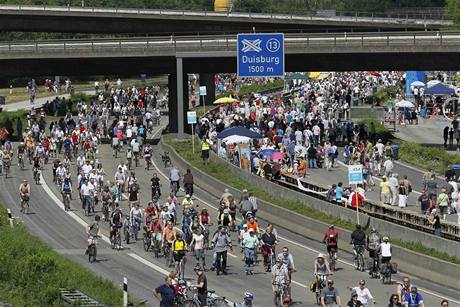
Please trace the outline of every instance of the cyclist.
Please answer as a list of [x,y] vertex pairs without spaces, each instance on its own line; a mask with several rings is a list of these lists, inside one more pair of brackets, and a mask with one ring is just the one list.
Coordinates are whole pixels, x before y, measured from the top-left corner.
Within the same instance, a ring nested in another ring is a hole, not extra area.
[[383,236],[383,241],[380,245],[381,254],[382,258],[382,264],[387,263],[385,264],[389,264],[391,260],[392,254],[392,248],[390,242],[389,244],[389,239],[386,235],[384,238]]
[[355,291],[358,297],[358,299],[362,304],[365,307],[369,307],[369,301],[373,301],[374,299],[368,288],[365,287],[365,280],[360,280],[359,282],[359,286],[355,287],[352,288],[352,294],[354,290]]
[[219,225],[223,225],[224,227],[228,227],[232,226],[233,222],[233,220],[229,211],[229,209],[225,208],[222,213],[223,214],[220,214],[218,219]]
[[21,142],[19,146],[17,148],[18,164],[18,166],[21,166],[21,162],[24,163],[24,161],[25,147],[23,142]]
[[202,262],[201,266],[205,269],[205,261],[204,244],[205,238],[200,227],[194,231],[192,235],[192,239],[190,245],[193,246],[195,259],[196,259],[196,266],[199,267],[200,265],[200,261]]
[[140,145],[137,139],[133,139],[131,143],[131,146],[132,152],[134,156],[135,161],[138,161],[140,149]]
[[150,180],[151,184],[152,198],[153,199],[161,197],[161,185],[160,180],[157,175],[156,173],[153,173],[152,177]]
[[193,206],[194,204],[190,194],[186,194],[185,197],[182,202],[183,210],[185,213],[185,210],[191,211],[193,209],[194,211]]
[[[29,185],[27,180],[25,178],[21,184],[20,183],[19,189],[19,193],[21,200],[21,204],[24,202],[28,202],[30,198],[30,185]],[[21,205],[21,212],[23,212],[23,209]]]
[[176,238],[176,230],[173,226],[173,224],[170,220],[168,223],[167,221],[167,225],[163,230],[163,247],[165,243],[166,244],[170,247],[172,247],[172,244]]
[[170,178],[171,191],[174,192],[174,196],[176,196],[177,192],[179,189],[179,182],[181,177],[180,174],[179,170],[174,166],[172,166],[170,171],[170,175],[169,180]]
[[2,159],[3,167],[5,171],[10,168],[11,164],[11,159],[12,161],[11,155],[9,151],[5,149],[4,151],[3,149]]
[[357,224],[356,228],[353,232],[352,231],[350,244],[354,245],[353,250],[356,258],[359,255],[364,253],[364,249],[366,244],[366,235],[364,231],[362,229],[361,225]]
[[162,246],[163,240],[162,242],[163,236],[163,224],[161,220],[159,219],[157,215],[154,215],[152,220],[149,225],[148,230],[149,235],[153,241],[157,241],[158,242],[158,246]]
[[227,259],[227,250],[229,247],[231,251],[233,250],[230,236],[228,235],[225,227],[221,227],[220,230],[215,233],[212,240],[212,245],[215,250],[216,255],[214,264],[215,262],[216,274],[218,275],[222,274],[227,275],[226,267]]
[[[281,253],[279,253],[277,257],[282,259],[282,260],[284,264],[287,268],[288,270],[289,280],[289,284],[292,278],[292,273],[296,272],[296,269],[294,261],[292,254],[289,253],[289,251],[288,247],[283,247],[283,249]],[[290,297],[290,288],[288,288],[289,295]]]
[[142,218],[143,216],[143,211],[141,207],[140,209],[140,205],[139,202],[136,202],[135,206],[132,207],[130,211],[129,216],[131,223],[131,229],[130,227],[132,237],[136,239],[137,233],[141,228],[143,220]]
[[191,196],[193,195],[193,191],[194,179],[190,169],[188,169],[187,168],[186,173],[183,177],[184,188],[185,192]]
[[320,291],[318,290],[322,287],[319,286],[324,282],[325,277],[328,275],[333,275],[333,272],[331,272],[328,261],[327,261],[322,253],[319,253],[314,263],[315,268],[314,269],[314,273],[316,280],[317,285],[316,287],[316,291]]
[[347,307],[364,307],[364,304],[360,301],[357,293],[356,290],[353,289],[351,292],[351,296],[350,300],[347,304]]
[[410,293],[411,289],[411,283],[409,277],[405,276],[404,276],[402,280],[403,283],[398,285],[397,290],[397,294],[399,298],[399,301],[402,302],[404,301],[404,298],[406,294]]
[[[278,242],[276,236],[273,234],[271,225],[267,225],[266,229],[265,227],[265,232],[261,237],[260,241],[262,245],[262,251],[264,262],[264,266],[266,267],[266,271],[269,272],[271,269],[271,263],[269,262],[269,258],[270,254],[276,255],[275,251],[275,247]],[[272,259],[273,261],[276,259]]]
[[147,226],[147,228],[155,216],[157,217],[159,216],[157,207],[154,205],[153,201],[149,201],[145,209],[144,208],[145,226]]
[[323,291],[321,295],[321,306],[324,307],[334,307],[338,306],[341,307],[341,301],[338,289],[335,288],[333,280],[329,279],[328,281],[327,279],[327,287],[323,289]]
[[[82,209],[85,210],[87,206],[91,206],[92,200],[94,193],[95,189],[94,187],[89,180],[85,179],[83,179],[83,184],[82,184],[80,189],[82,204]],[[90,208],[88,208],[88,212],[90,212]]]
[[325,233],[323,239],[323,243],[326,243],[328,253],[331,259],[333,256],[335,260],[336,258],[337,260],[338,240],[338,232],[335,231],[334,226],[335,225],[330,225],[328,229]]
[[187,245],[184,239],[183,238],[182,233],[178,233],[176,234],[176,238],[172,243],[172,247],[173,257],[176,264],[175,268],[176,272],[180,272],[181,274],[179,275],[183,275],[184,273],[180,267],[181,261],[185,265],[186,261],[186,257]]
[[425,306],[422,295],[419,292],[418,294],[418,289],[414,286],[412,286],[411,289],[410,293],[406,293],[403,298],[404,306],[407,307],[425,307]]
[[87,255],[89,251],[89,247],[92,243],[93,238],[98,237],[100,237],[100,225],[99,227],[100,216],[98,215],[95,216],[95,221],[90,224],[88,224],[86,230],[88,237],[88,245],[85,254]]
[[372,228],[370,233],[367,238],[367,248],[369,252],[369,257],[374,260],[373,261],[372,270],[368,271],[371,276],[374,272],[378,272],[379,264],[380,243],[381,243],[380,239],[380,235],[378,233],[375,229],[376,228]]
[[248,228],[253,230],[255,234],[258,234],[259,232],[259,226],[256,220],[253,216],[252,214],[248,214],[247,221],[248,221],[247,224]]
[[148,144],[148,145],[144,147],[143,152],[145,163],[145,169],[148,170],[151,163],[151,157],[153,150],[150,144]]
[[119,206],[117,206],[111,216],[110,221],[110,240],[113,241],[115,237],[122,227],[123,227],[124,223],[124,216]]
[[[72,186],[69,178],[65,178],[61,186],[61,193],[63,197],[63,201],[67,196],[67,195],[71,196],[72,190]],[[70,206],[70,203],[69,204]]]
[[253,229],[249,229],[249,236],[245,236],[243,239],[242,243],[244,248],[245,268],[246,275],[254,275],[253,270],[254,269],[255,255],[259,242],[258,238],[257,238]]
[[253,294],[251,292],[247,291],[244,295],[243,302],[238,303],[236,306],[237,307],[251,307],[253,306],[252,301],[253,303]]
[[204,268],[199,265],[197,265],[194,270],[197,275],[197,280],[196,284],[192,284],[191,287],[196,288],[197,288],[198,295],[198,299],[200,302],[200,306],[208,307],[207,298],[208,300],[207,280],[206,276],[204,273]]
[[279,297],[279,293],[284,285],[288,285],[290,283],[289,272],[288,274],[288,269],[283,263],[283,259],[281,258],[277,258],[275,265],[271,268],[272,276],[272,282],[273,300],[274,306],[279,306],[278,297]]

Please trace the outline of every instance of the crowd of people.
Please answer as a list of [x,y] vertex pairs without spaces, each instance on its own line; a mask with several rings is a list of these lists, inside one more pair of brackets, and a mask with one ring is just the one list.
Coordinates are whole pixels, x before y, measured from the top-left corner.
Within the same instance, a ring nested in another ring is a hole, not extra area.
[[[411,180],[421,180],[417,178],[409,178],[394,172],[398,147],[377,133],[379,122],[354,122],[349,119],[348,112],[353,102],[364,98],[370,90],[384,86],[392,85],[401,87],[404,83],[400,73],[388,73],[378,77],[357,73],[337,73],[321,80],[306,80],[291,88],[290,92],[279,97],[269,97],[258,94],[249,95],[242,102],[223,106],[201,118],[197,132],[205,143],[210,143],[219,156],[253,173],[271,180],[279,180],[284,175],[293,175],[299,177],[307,177],[313,173],[315,168],[324,168],[330,170],[337,167],[340,161],[347,165],[361,164],[363,172],[363,184],[356,187],[346,187],[340,182],[335,183],[327,194],[328,200],[334,200],[354,206],[362,204],[358,201],[357,205],[352,201],[359,198],[366,199],[366,192],[375,188],[379,190],[379,198],[383,203],[405,209],[408,205],[408,197],[413,189]],[[434,218],[438,213],[443,220],[447,214],[455,213],[460,205],[457,195],[458,189],[456,182],[446,176],[446,184],[429,191],[424,187],[430,199],[428,207],[424,198],[420,212]],[[245,140],[235,142],[216,139],[218,133],[229,127],[241,126],[260,134],[261,139]],[[434,226],[436,235],[440,226],[437,222]],[[382,178],[380,184],[375,182],[375,176]],[[444,193],[448,194],[448,202],[444,201]],[[351,194],[360,196],[357,198],[350,198]],[[282,155],[271,155],[278,152]],[[251,150],[245,151],[246,146]]]
[[[14,149],[10,140],[3,143],[2,166],[11,165],[13,155],[32,164],[34,173],[51,163],[53,171],[53,181],[62,194],[63,202],[77,194],[83,211],[88,215],[94,214],[94,221],[87,226],[88,249],[100,235],[103,221],[109,225],[112,248],[122,248],[121,235],[126,243],[138,241],[140,231],[144,230],[143,242],[148,250],[155,249],[166,258],[170,257],[173,270],[161,285],[152,291],[163,307],[181,303],[186,291],[195,292],[200,306],[206,306],[212,298],[209,294],[206,274],[213,270],[217,276],[228,276],[227,255],[234,250],[240,250],[243,261],[241,271],[250,278],[262,261],[263,269],[271,275],[273,306],[288,305],[293,302],[290,285],[297,269],[293,254],[287,246],[280,246],[280,238],[274,224],[260,225],[257,217],[258,205],[256,196],[245,189],[238,200],[226,189],[220,197],[218,211],[214,219],[218,225],[214,228],[210,212],[194,198],[194,177],[189,169],[183,173],[172,164],[169,169],[169,189],[166,193],[157,174],[153,172],[148,189],[149,201],[143,206],[140,195],[145,189],[135,173],[141,168],[150,169],[154,153],[146,138],[154,123],[154,115],[158,108],[159,88],[123,88],[121,82],[114,85],[107,83],[98,89],[98,97],[88,105],[81,102],[76,103],[77,115],[68,114],[56,122],[47,123],[45,111],[30,114],[30,128],[25,129],[22,142]],[[397,80],[397,74],[388,74],[379,81],[360,74],[343,74],[336,77],[301,86],[299,94],[295,93],[291,101],[257,97],[247,102],[248,116],[243,115],[239,106],[233,106],[202,122],[199,132],[205,141],[215,139],[215,132],[221,131],[227,125],[245,125],[264,135],[265,139],[259,143],[261,149],[279,149],[285,153],[280,170],[306,176],[308,168],[335,167],[338,157],[338,146],[344,145],[350,154],[343,155],[348,163],[367,161],[367,152],[382,152],[382,160],[393,161],[391,155],[384,158],[388,146],[379,141],[373,131],[343,120],[348,120],[348,109],[354,97],[359,96],[375,82],[383,84]],[[328,257],[320,253],[313,262],[315,270],[315,290],[322,306],[344,306],[343,299],[347,306],[370,306],[374,299],[364,280],[349,288],[350,295],[340,294],[332,278],[336,268],[330,264],[336,261],[339,235],[331,224],[324,236]],[[392,249],[389,239],[373,230],[367,237],[358,225],[350,240],[360,254],[367,248],[371,259],[376,259],[376,265],[369,274],[385,274],[379,268],[381,263],[390,265]],[[422,295],[407,279],[390,298],[390,306],[424,307]],[[114,159],[121,159],[116,168],[110,172],[110,165],[104,165],[98,156],[103,137],[109,137]],[[269,160],[255,156],[248,157],[248,169],[267,177],[277,175],[267,167]],[[198,279],[190,284],[184,283],[185,264],[192,261]],[[258,306],[251,291],[246,291],[238,307]],[[30,201],[30,186],[25,180],[18,189],[22,201]],[[185,193],[181,202],[178,195],[181,185]],[[222,147],[230,155],[231,144]],[[306,173],[299,172],[301,164]],[[385,196],[390,203],[394,198]],[[235,158],[238,151],[233,147]],[[387,172],[385,167],[378,171]]]

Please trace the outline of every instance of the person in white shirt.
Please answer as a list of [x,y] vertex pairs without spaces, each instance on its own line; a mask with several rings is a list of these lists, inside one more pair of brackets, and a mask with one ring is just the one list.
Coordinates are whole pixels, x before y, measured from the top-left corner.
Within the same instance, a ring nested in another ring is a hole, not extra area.
[[392,175],[389,179],[390,186],[392,193],[393,197],[392,198],[392,205],[395,206],[397,205],[397,201],[398,195],[397,191],[399,183],[397,174],[392,174]]
[[90,180],[85,179],[83,184],[82,185],[80,190],[82,203],[82,209],[85,210],[86,208],[86,206],[90,206],[92,201],[92,199],[94,192],[94,186],[88,181]]
[[380,245],[380,249],[382,258],[382,264],[386,263],[390,263],[392,255],[392,250],[390,242],[389,244],[389,239],[386,235],[384,238],[383,236],[383,241]]
[[93,169],[92,165],[91,165],[89,160],[86,160],[86,162],[82,167],[81,169],[87,177],[92,170]]
[[366,286],[365,288],[365,280],[360,280],[359,282],[359,286],[355,287],[354,286],[351,290],[357,291],[356,292],[358,296],[358,300],[362,303],[364,307],[368,307],[370,302],[373,302],[374,299],[370,291]]
[[385,175],[389,179],[392,172],[394,166],[392,161],[388,157],[383,164]]

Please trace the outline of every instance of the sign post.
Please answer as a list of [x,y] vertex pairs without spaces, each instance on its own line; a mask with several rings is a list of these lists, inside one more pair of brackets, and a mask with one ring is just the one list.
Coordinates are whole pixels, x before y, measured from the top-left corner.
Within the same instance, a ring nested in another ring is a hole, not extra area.
[[348,168],[348,175],[349,185],[353,185],[352,184],[356,185],[355,192],[354,190],[354,195],[356,198],[356,206],[357,224],[359,224],[359,207],[358,205],[359,201],[358,188],[357,184],[363,184],[363,179],[362,166],[363,165],[360,164],[356,165],[349,165]]
[[205,114],[205,98],[207,94],[207,90],[206,86],[200,86],[199,91],[200,95],[200,99],[201,97],[203,101],[203,114]]
[[197,122],[197,116],[195,111],[190,111],[188,112],[187,113],[187,123],[191,125],[192,133],[192,152],[195,153],[194,148],[194,124],[198,123]]
[[285,68],[284,57],[284,34],[280,33],[269,33],[257,34],[252,33],[248,34],[238,34],[237,42],[237,67],[238,77],[284,77]]

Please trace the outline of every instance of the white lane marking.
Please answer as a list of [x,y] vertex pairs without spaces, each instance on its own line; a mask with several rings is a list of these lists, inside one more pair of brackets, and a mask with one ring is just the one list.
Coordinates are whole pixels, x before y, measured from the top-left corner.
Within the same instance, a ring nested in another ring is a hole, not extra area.
[[[308,247],[296,242],[281,236],[278,237],[283,240],[304,249],[308,250],[315,253],[321,253],[318,250]],[[446,296],[444,295],[440,295],[423,288],[419,287],[418,288],[419,290],[433,296],[440,298],[446,298]],[[215,209],[213,210],[218,210],[218,208],[212,205],[206,201],[200,198],[195,195],[194,197],[201,202],[209,207]],[[169,180],[169,177],[165,175],[163,171],[159,168],[153,160],[152,159],[152,164],[163,177],[167,180]],[[339,259],[336,261],[340,262],[349,266],[353,266],[353,263]],[[291,282],[299,286],[305,288],[307,287],[301,284],[293,280]],[[460,304],[460,301],[455,300],[452,298],[448,298],[450,302],[451,301],[457,304]],[[393,280],[399,283],[402,283],[402,281],[397,280]]]

